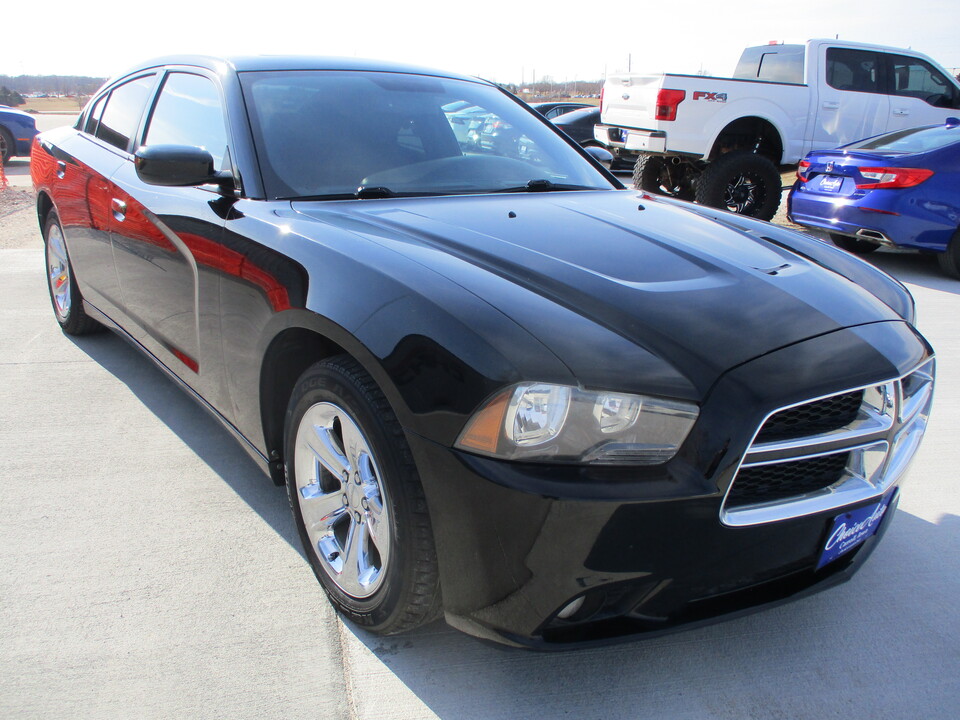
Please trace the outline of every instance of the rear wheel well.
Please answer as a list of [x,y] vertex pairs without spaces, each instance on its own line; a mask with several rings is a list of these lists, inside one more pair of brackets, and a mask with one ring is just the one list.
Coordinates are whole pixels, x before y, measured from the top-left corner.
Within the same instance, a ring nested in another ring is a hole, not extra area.
[[773,124],[763,118],[755,117],[744,117],[736,120],[725,127],[718,136],[710,152],[709,159],[713,160],[722,155],[735,150],[747,150],[768,157],[776,166],[781,163],[783,155],[783,143],[779,133]]
[[49,214],[53,209],[53,203],[49,195],[44,192],[40,192],[37,197],[37,215],[41,232],[46,225],[47,218]]
[[345,353],[342,347],[319,333],[303,328],[292,328],[282,332],[271,342],[265,354],[261,369],[260,384],[260,404],[266,452],[269,460],[271,477],[278,486],[285,483],[283,464],[284,424],[287,406],[294,387],[305,370],[320,360]]

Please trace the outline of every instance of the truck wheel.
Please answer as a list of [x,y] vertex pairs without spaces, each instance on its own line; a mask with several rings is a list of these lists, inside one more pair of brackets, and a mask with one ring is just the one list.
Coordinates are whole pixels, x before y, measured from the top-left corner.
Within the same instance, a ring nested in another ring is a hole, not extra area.
[[634,185],[639,189],[652,193],[670,196],[685,200],[693,200],[694,194],[689,183],[684,182],[685,176],[690,170],[686,164],[673,165],[664,156],[641,153],[638,158],[634,167],[633,174]]
[[938,260],[941,270],[948,276],[956,279],[960,279],[960,229],[958,229],[953,236],[945,251],[937,255]]
[[868,241],[832,233],[830,233],[830,237],[833,243],[838,247],[850,253],[861,255],[865,255],[873,252],[879,248],[878,244]]
[[740,150],[727,153],[708,164],[700,176],[696,188],[696,202],[763,220],[770,220],[775,214],[780,204],[781,190],[781,177],[776,167],[767,157],[747,151]]

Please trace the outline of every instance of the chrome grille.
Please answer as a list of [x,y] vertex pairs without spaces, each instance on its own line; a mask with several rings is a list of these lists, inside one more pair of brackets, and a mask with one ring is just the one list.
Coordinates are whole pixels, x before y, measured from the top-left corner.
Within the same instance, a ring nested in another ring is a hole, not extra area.
[[925,430],[933,393],[935,361],[930,359],[907,375],[875,385],[849,390],[785,407],[770,413],[758,429],[725,496],[721,509],[721,521],[728,526],[743,526],[767,523],[829,510],[880,497],[899,480],[916,451]]

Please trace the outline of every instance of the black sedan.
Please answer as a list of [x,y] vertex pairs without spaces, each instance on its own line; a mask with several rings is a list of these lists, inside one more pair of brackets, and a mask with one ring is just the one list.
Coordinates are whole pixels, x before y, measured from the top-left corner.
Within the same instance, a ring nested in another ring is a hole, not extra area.
[[[594,126],[600,123],[600,107],[589,106],[584,108],[580,108],[551,119],[554,124],[581,146],[603,148],[601,144],[594,139]],[[633,169],[636,158],[631,156],[624,158],[615,155],[611,169],[628,171]]]
[[584,103],[565,101],[549,101],[545,102],[530,103],[530,107],[545,117],[552,120],[560,117],[563,115],[579,109],[591,107],[591,105]]
[[[471,634],[515,645],[546,647],[666,630],[783,600],[846,580],[864,561],[890,523],[903,474],[926,428],[934,378],[933,351],[913,327],[913,301],[902,285],[850,255],[809,237],[709,208],[692,207],[625,189],[581,148],[516,99],[487,82],[437,72],[352,59],[179,57],[142,64],[101,88],[72,127],[45,132],[33,143],[32,166],[53,313],[65,333],[78,336],[109,327],[141,350],[225,426],[277,484],[285,484],[308,562],[336,608],[373,633],[398,633],[443,615],[450,624]],[[469,144],[457,134],[467,111],[510,130],[500,142]]]

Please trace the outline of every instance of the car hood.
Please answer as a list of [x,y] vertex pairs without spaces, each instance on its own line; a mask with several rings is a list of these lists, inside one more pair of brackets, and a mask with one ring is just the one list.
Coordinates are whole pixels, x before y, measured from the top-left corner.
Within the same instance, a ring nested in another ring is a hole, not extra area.
[[[611,370],[627,373],[631,366],[616,368],[617,350],[605,361],[604,348],[624,340],[668,363],[690,382],[691,393],[672,386],[671,392],[702,397],[720,375],[731,368],[792,343],[855,325],[903,319],[864,287],[753,229],[744,229],[632,191],[585,191],[317,203],[296,202],[293,209],[314,219],[368,237],[426,265],[474,293],[528,330],[562,359],[584,385],[609,384]],[[772,237],[781,232],[769,225],[754,224]]]

